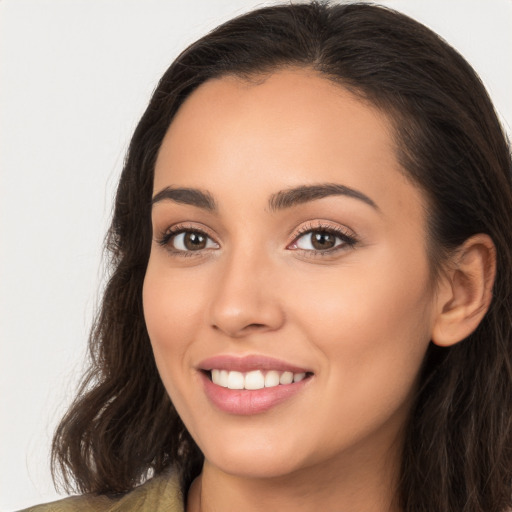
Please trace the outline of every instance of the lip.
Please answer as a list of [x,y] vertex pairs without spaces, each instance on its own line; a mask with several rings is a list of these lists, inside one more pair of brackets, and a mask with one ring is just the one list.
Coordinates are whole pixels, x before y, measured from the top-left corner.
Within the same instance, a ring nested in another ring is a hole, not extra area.
[[[202,361],[198,366],[199,374],[206,396],[215,407],[228,414],[248,416],[263,413],[290,399],[305,389],[309,384],[311,379],[311,372],[304,368],[276,359],[258,355],[240,357],[228,355],[220,355]],[[303,380],[289,384],[255,390],[233,390],[214,384],[206,373],[212,369],[218,369],[230,371],[248,372],[253,370],[276,371],[289,371],[295,373],[305,373],[310,375]]]
[[309,369],[297,366],[281,360],[261,355],[236,356],[230,355],[219,355],[201,361],[197,366],[199,370],[209,371],[213,369],[217,369],[231,371],[247,372],[255,370],[261,370],[268,371],[272,370],[279,371],[290,371],[294,373],[313,373]]

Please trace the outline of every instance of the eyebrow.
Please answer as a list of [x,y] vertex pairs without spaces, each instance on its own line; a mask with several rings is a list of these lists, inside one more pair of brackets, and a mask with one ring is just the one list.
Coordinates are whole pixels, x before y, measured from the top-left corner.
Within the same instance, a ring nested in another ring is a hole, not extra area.
[[360,200],[377,210],[379,209],[376,203],[366,195],[359,191],[340,184],[330,183],[319,184],[306,186],[301,186],[281,191],[274,194],[270,197],[269,204],[271,211],[286,209],[291,207],[311,201],[331,196],[341,195]]
[[[361,192],[346,186],[340,184],[330,183],[323,183],[325,184],[305,185],[280,191],[270,196],[269,205],[271,211],[281,210],[293,207],[297,205],[331,196],[336,196],[341,195],[359,200],[378,210],[380,210],[373,200]],[[166,187],[156,194],[152,200],[152,205],[165,200],[169,200],[179,203],[193,206],[213,212],[217,210],[217,206],[213,197],[209,192],[193,188],[180,188]]]
[[178,188],[166,187],[156,194],[152,199],[152,205],[153,205],[164,200],[170,200],[179,203],[198,207],[210,211],[214,211],[217,209],[215,201],[210,193],[206,191],[202,191],[198,189],[190,188]]

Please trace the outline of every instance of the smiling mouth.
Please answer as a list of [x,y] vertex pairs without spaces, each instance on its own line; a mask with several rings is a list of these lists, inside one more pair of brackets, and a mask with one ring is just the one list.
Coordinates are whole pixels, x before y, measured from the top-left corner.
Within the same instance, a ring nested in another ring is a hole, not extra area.
[[220,369],[213,369],[204,372],[213,383],[224,388],[235,390],[257,390],[292,384],[308,378],[313,374],[310,372],[295,373],[290,371],[284,371],[268,370],[270,371],[255,370],[247,372],[231,371]]

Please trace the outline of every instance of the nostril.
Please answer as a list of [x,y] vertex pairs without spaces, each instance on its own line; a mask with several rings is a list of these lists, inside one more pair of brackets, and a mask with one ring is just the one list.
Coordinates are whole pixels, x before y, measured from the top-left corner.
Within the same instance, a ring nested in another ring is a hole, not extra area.
[[264,331],[268,329],[268,326],[262,323],[252,323],[247,325],[242,329],[241,329],[240,333],[249,333],[253,332]]

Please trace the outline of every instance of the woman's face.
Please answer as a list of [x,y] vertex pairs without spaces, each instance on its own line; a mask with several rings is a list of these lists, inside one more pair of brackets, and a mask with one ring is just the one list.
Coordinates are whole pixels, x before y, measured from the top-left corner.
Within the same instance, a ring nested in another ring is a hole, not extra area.
[[256,477],[284,476],[300,470],[366,464],[373,467],[393,458],[434,322],[434,301],[426,249],[425,206],[422,195],[404,176],[395,157],[391,126],[384,115],[327,80],[305,70],[286,70],[252,83],[231,77],[207,81],[187,99],[178,112],[165,137],[156,162],[152,219],[154,239],[144,284],[144,313],[157,365],[164,384],[183,421],[205,455],[208,464],[227,473]]

